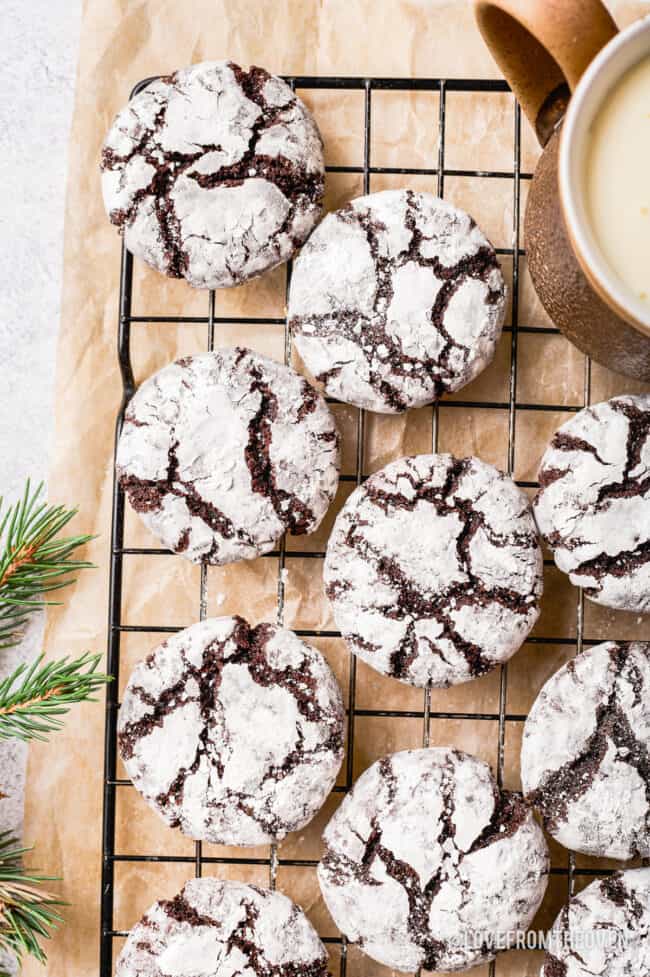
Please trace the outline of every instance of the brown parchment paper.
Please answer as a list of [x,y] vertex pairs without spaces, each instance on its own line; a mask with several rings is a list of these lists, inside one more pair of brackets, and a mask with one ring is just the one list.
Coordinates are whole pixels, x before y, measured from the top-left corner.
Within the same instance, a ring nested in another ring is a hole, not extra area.
[[[103,135],[137,80],[205,59],[229,57],[244,64],[259,63],[277,73],[496,77],[498,72],[475,30],[470,3],[459,0],[141,0],[85,0],[67,196],[63,311],[58,356],[57,423],[49,490],[50,500],[80,505],[75,529],[99,534],[86,553],[98,566],[65,593],[65,607],[50,614],[45,644],[49,656],[105,649],[106,634],[113,430],[121,394],[116,352],[119,240],[102,211],[97,164]],[[48,967],[26,963],[24,974],[87,977],[98,973],[101,818],[104,714],[101,703],[77,707],[53,743],[31,749],[25,823],[26,840],[37,842],[37,864],[62,877],[67,923],[48,947]],[[123,623],[187,625],[198,618],[199,570],[179,557],[131,557],[125,559]],[[513,119],[511,98],[448,94],[446,167],[511,170]],[[374,93],[372,165],[431,166],[437,152],[437,94]],[[519,336],[517,397],[520,402],[566,405],[583,402],[584,359],[561,335],[526,333]],[[209,571],[209,614],[241,612],[254,622],[275,617],[277,564],[272,558]],[[439,415],[439,449],[476,454],[502,467],[507,465],[508,411],[444,408]],[[121,863],[116,866],[115,928],[127,930],[156,898],[171,896],[192,873],[190,864]],[[307,93],[325,139],[328,164],[362,163],[363,101],[361,92]],[[118,789],[116,849],[121,853],[192,854],[192,842],[163,825],[131,788]],[[473,214],[497,246],[512,246],[512,183],[508,180],[481,181],[448,176],[444,195]],[[364,469],[369,473],[401,454],[431,450],[432,412],[428,408],[399,417],[368,416]],[[132,350],[137,381],[178,355],[206,348],[205,326],[133,325]],[[525,714],[542,683],[576,649],[551,642],[525,646],[509,665],[507,710]],[[289,560],[285,622],[289,627],[332,627],[321,585],[321,560]],[[354,776],[381,754],[422,743],[422,719],[359,717],[355,725]],[[207,295],[161,277],[136,262],[133,314],[206,314]],[[218,314],[282,315],[286,273],[281,268],[258,281],[218,296]],[[558,412],[517,411],[515,477],[532,480],[546,440],[567,414]],[[431,744],[453,744],[497,763],[498,723],[466,720],[432,720]],[[357,708],[421,709],[423,695],[358,663]],[[550,568],[537,635],[575,637],[577,592]],[[314,869],[280,867],[277,886],[301,903],[323,936],[337,935],[319,894]],[[443,711],[498,711],[499,677],[496,673],[467,685],[433,693],[432,709]],[[462,400],[508,401],[510,336],[504,336],[492,367],[459,395]],[[586,604],[585,635],[596,638],[647,636],[647,620]],[[282,327],[226,326],[218,327],[217,345],[238,342],[283,359]],[[338,802],[334,794],[313,824],[282,843],[280,856],[317,859],[321,830]],[[522,261],[518,321],[530,326],[548,326]],[[155,645],[155,635],[126,634],[121,647],[121,688],[133,664]],[[361,176],[337,173],[328,178],[326,206],[335,207],[362,191]],[[592,372],[592,401],[639,387],[595,365]],[[498,959],[498,976],[537,974],[540,954],[516,951]],[[335,408],[344,437],[344,472],[355,471],[356,411],[342,406]],[[505,785],[517,787],[520,722],[506,724]],[[347,690],[350,659],[340,639],[316,639]],[[553,879],[536,923],[547,927],[565,898],[565,879]],[[388,972],[351,947],[348,956],[349,977],[380,977]],[[289,542],[290,547],[320,549],[350,486],[343,486],[325,525],[313,537]],[[268,868],[212,866],[217,874],[267,883]],[[125,545],[152,545],[151,537],[129,512]],[[522,168],[531,172],[539,151],[525,123]],[[645,4],[618,3],[617,15],[623,23],[648,9]],[[403,177],[373,178],[371,190],[403,184]],[[566,852],[553,845],[553,864],[566,866]],[[415,188],[436,189],[428,179],[412,178]],[[332,974],[339,974],[338,949],[332,947]],[[594,863],[579,856],[578,866]]]

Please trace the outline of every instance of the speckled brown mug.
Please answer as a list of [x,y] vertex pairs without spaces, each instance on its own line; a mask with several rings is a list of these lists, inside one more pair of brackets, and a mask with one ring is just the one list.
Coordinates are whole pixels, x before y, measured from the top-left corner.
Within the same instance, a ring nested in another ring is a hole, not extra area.
[[605,97],[628,70],[650,52],[650,17],[637,22],[621,33],[600,0],[475,0],[475,13],[483,37],[534,128],[543,150],[528,196],[524,227],[528,265],[535,288],[550,318],[579,349],[615,371],[641,380],[650,380],[650,309],[624,289],[601,254],[588,221],[585,197],[585,160],[590,128]]

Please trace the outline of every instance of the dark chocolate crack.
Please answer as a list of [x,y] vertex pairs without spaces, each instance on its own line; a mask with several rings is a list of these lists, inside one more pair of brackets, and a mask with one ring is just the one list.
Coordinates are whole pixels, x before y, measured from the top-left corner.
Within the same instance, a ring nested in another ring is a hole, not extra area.
[[[281,523],[295,536],[309,533],[315,522],[314,514],[306,504],[294,494],[278,487],[275,467],[271,459],[272,425],[277,418],[278,408],[277,397],[258,368],[252,367],[251,372],[251,390],[260,393],[260,405],[248,425],[249,439],[245,451],[246,462],[251,475],[251,486],[253,491],[269,499]],[[315,409],[316,395],[306,382],[302,381],[303,399],[297,414],[299,421]]]
[[[591,577],[595,580],[584,588],[586,595],[607,604],[608,578],[631,578],[650,561],[650,540],[644,526],[639,524],[634,547],[611,552],[610,541],[599,537],[598,516],[606,514],[612,505],[625,499],[650,499],[650,471],[642,463],[643,452],[650,438],[650,409],[646,409],[641,398],[627,398],[621,397],[583,411],[597,431],[607,426],[607,410],[624,415],[628,423],[623,469],[616,477],[599,484],[593,498],[580,498],[578,478],[575,487],[568,489],[569,499],[558,498],[556,504],[559,519],[563,516],[565,504],[571,507],[570,528],[554,529],[555,516],[553,511],[541,516],[543,534],[551,549],[572,553],[585,546],[594,547],[602,542],[602,550],[594,556],[580,561],[570,567],[569,572],[579,586],[580,578]],[[548,452],[569,452],[592,455],[605,472],[614,463],[605,461],[587,435],[580,437],[571,434],[573,420],[555,434],[549,447]],[[540,486],[535,505],[542,513],[539,503],[547,489],[568,476],[570,483],[576,470],[579,474],[581,462],[579,458],[573,467],[561,467],[555,459],[547,458],[548,451],[542,462],[539,475]],[[643,604],[643,596],[632,594],[629,605],[617,596],[615,606],[636,607]],[[584,538],[583,517],[590,520],[589,538]]]
[[565,431],[559,430],[554,436],[551,441],[551,447],[557,450],[571,452],[576,451],[588,453],[592,454],[600,464],[605,465],[609,464],[602,459],[595,446],[591,444],[583,438],[576,437]]
[[[397,489],[389,490],[376,479],[367,480],[363,489],[364,496],[386,516],[399,509],[412,512],[421,500],[432,504],[439,516],[457,515],[463,523],[456,541],[456,558],[464,579],[428,593],[410,579],[398,559],[387,557],[379,545],[372,545],[364,533],[365,522],[354,512],[350,513],[347,531],[338,537],[337,544],[355,551],[375,570],[380,579],[388,583],[395,597],[389,605],[372,607],[388,620],[405,620],[409,622],[405,635],[390,656],[390,675],[406,680],[419,652],[419,640],[415,627],[418,620],[433,619],[440,625],[440,641],[448,641],[465,657],[472,676],[481,676],[494,667],[494,662],[480,645],[461,635],[454,624],[451,612],[465,606],[485,608],[496,604],[521,617],[528,617],[538,601],[534,587],[525,595],[512,588],[486,584],[472,564],[471,541],[480,529],[494,547],[501,548],[514,547],[535,552],[538,546],[535,531],[523,532],[513,528],[506,536],[498,535],[472,500],[460,498],[457,492],[461,480],[471,470],[471,459],[452,459],[443,486],[432,486],[409,471],[407,461],[399,474],[414,489],[409,495]],[[334,605],[350,591],[350,583],[344,579],[329,578],[326,585],[326,593]],[[371,655],[380,648],[360,639],[358,634],[346,633],[346,639]],[[426,642],[431,651],[445,661],[443,647],[428,637]]]
[[495,805],[491,819],[473,843],[467,854],[487,847],[491,844],[512,836],[523,824],[530,811],[528,804],[519,796],[512,792],[499,790],[495,784]]
[[623,873],[617,873],[600,881],[600,889],[607,899],[619,907],[626,908],[632,917],[637,920],[642,919],[645,914],[644,907],[632,891],[627,888],[624,881]]
[[[177,455],[178,441],[173,440],[168,450],[169,463],[166,478],[157,480],[144,479],[132,474],[123,474],[120,478],[120,486],[127,495],[134,510],[139,513],[155,512],[160,510],[166,495],[173,495],[183,498],[190,514],[200,519],[216,534],[225,540],[235,537],[246,545],[256,546],[250,534],[240,527],[236,528],[231,520],[217,507],[199,494],[193,482],[181,479]],[[187,548],[189,539],[188,530],[184,527],[174,548],[176,552],[182,552]],[[130,423],[130,418],[126,417],[125,424]]]
[[[271,105],[264,99],[263,88],[272,75],[257,66],[245,71],[234,63],[227,62],[245,96],[259,109],[258,117],[248,128],[247,148],[236,162],[206,172],[195,167],[211,153],[223,152],[222,147],[215,142],[198,145],[194,152],[171,151],[165,148],[163,136],[170,96],[176,93],[187,98],[178,72],[160,80],[170,88],[169,94],[156,93],[161,103],[152,124],[146,127],[139,118],[140,135],[127,154],[119,155],[107,144],[102,151],[101,171],[124,171],[133,159],[140,158],[154,170],[148,185],[137,190],[126,209],[115,208],[109,211],[110,220],[122,232],[134,223],[144,203],[152,202],[156,219],[165,274],[175,278],[188,277],[190,258],[186,240],[175,208],[174,191],[181,178],[192,179],[203,189],[238,186],[253,178],[262,179],[276,187],[289,205],[283,225],[274,232],[276,240],[288,232],[296,248],[302,243],[304,232],[293,232],[293,224],[301,212],[313,213],[315,219],[321,208],[324,190],[324,173],[318,169],[313,171],[282,154],[271,156],[256,149],[265,132],[275,125],[291,126],[299,100],[293,93],[285,105]],[[255,244],[256,250],[270,250],[269,266],[281,259],[281,254],[274,254],[273,240]],[[131,102],[130,111],[137,112],[138,102],[154,97],[146,89]],[[224,258],[229,274],[237,281],[246,277],[232,268]],[[251,257],[248,240],[245,235],[241,243],[247,257]],[[219,92],[214,91],[215,114],[219,112]]]
[[544,977],[566,977],[567,973],[567,966],[565,963],[549,952],[547,952],[545,957],[543,973]]
[[[462,285],[469,279],[487,282],[491,273],[500,267],[494,249],[487,244],[450,266],[443,265],[437,256],[425,257],[421,249],[426,240],[416,225],[416,217],[419,207],[417,192],[406,190],[407,203],[404,224],[410,235],[409,245],[395,258],[389,258],[382,254],[381,237],[387,230],[385,225],[373,215],[372,207],[356,208],[349,204],[336,213],[335,218],[344,223],[363,229],[374,266],[376,285],[371,315],[338,307],[337,301],[332,297],[332,313],[319,315],[290,315],[289,326],[295,334],[304,333],[354,342],[368,364],[369,383],[393,411],[403,411],[409,406],[398,386],[374,366],[378,348],[383,347],[386,352],[381,358],[382,364],[390,366],[390,375],[403,378],[426,376],[432,388],[431,400],[438,399],[444,392],[455,388],[459,369],[464,369],[472,350],[453,338],[445,326],[445,317],[450,301]],[[404,350],[401,339],[389,330],[387,313],[394,294],[393,275],[410,262],[426,268],[442,283],[430,312],[431,327],[445,341],[434,357],[422,358],[411,355]],[[499,289],[488,288],[485,301],[489,305],[495,305],[506,297],[503,283]],[[325,385],[340,373],[340,366],[318,373],[317,379]],[[463,366],[452,362],[452,355],[459,356]]]
[[[462,904],[466,905],[472,895],[462,869],[463,861],[481,849],[514,837],[530,816],[530,808],[521,798],[508,792],[502,793],[493,783],[494,807],[491,818],[483,828],[477,827],[477,836],[466,851],[459,848],[456,840],[457,790],[464,801],[464,787],[459,787],[456,767],[471,758],[450,749],[440,763],[440,781],[430,785],[441,797],[440,811],[437,815],[432,842],[440,854],[440,862],[429,878],[423,879],[415,868],[397,854],[384,839],[383,825],[392,824],[394,817],[400,818],[397,790],[397,775],[394,765],[395,757],[388,756],[376,762],[378,785],[365,805],[360,823],[369,822],[368,836],[363,837],[351,827],[356,818],[350,816],[349,830],[355,833],[363,845],[361,853],[347,854],[350,849],[345,840],[346,823],[329,828],[319,872],[335,890],[352,883],[372,889],[381,886],[385,874],[404,890],[408,906],[404,921],[409,941],[422,952],[421,967],[427,970],[448,970],[449,955],[458,949],[453,940],[438,939],[430,921],[443,885],[448,894],[450,885],[458,888]],[[371,935],[365,932],[360,921],[354,923],[359,944],[362,948],[382,941],[370,919]],[[478,953],[484,958],[496,951],[496,935],[484,934],[483,944]],[[390,935],[398,946],[401,933]],[[354,790],[347,804],[355,804]],[[476,955],[468,964],[479,962]]]
[[150,711],[138,720],[132,721],[119,732],[118,737],[122,759],[131,759],[134,754],[135,745],[141,738],[150,734],[154,728],[161,728],[165,718],[175,709],[186,705],[192,701],[196,701],[195,697],[187,695],[186,688],[188,674],[184,674],[177,682],[163,690],[159,696],[155,699],[140,686],[134,684],[130,688],[130,694],[148,706]]
[[[201,479],[208,471],[197,474],[190,465],[182,468],[179,462],[179,438],[192,440],[193,432],[186,426],[179,428],[166,418],[160,394],[156,395],[156,414],[144,424],[137,415],[141,407],[137,394],[127,408],[121,441],[128,436],[131,428],[152,427],[151,439],[164,438],[168,445],[166,470],[163,476],[153,479],[140,476],[141,466],[118,459],[119,483],[136,512],[156,518],[169,495],[182,499],[188,512],[184,519],[180,512],[172,529],[167,525],[165,542],[176,552],[185,553],[193,542],[190,520],[196,518],[210,529],[214,539],[201,542],[200,557],[205,562],[223,562],[223,552],[241,558],[240,547],[254,554],[263,546],[268,550],[268,535],[288,530],[295,534],[309,533],[317,526],[324,513],[328,491],[318,492],[319,483],[326,482],[328,469],[336,465],[339,438],[332,420],[320,431],[321,421],[311,416],[324,409],[320,395],[301,377],[295,374],[289,377],[291,397],[282,388],[283,380],[262,359],[241,348],[236,348],[217,366],[228,372],[209,380],[215,388],[227,386],[230,375],[243,387],[248,431],[247,439],[233,459],[244,470],[239,477],[244,491],[264,497],[270,504],[264,526],[240,525],[215,503],[226,503],[227,488],[222,488],[214,502],[208,499]],[[314,465],[309,469],[302,458],[295,458],[297,475],[295,491],[279,486],[281,473],[272,459],[272,451],[277,445],[278,429],[284,423],[296,426],[298,442],[313,447],[316,456]],[[179,390],[168,398],[180,411],[186,389],[191,395],[199,381],[192,372],[192,358],[185,358],[174,365],[190,372],[181,376]],[[145,435],[139,450],[146,455],[149,435]],[[206,403],[198,405],[207,414],[210,409],[207,392]],[[232,409],[237,413],[240,405],[233,400]],[[176,531],[178,538],[169,539]]]
[[628,434],[626,444],[626,460],[622,479],[600,486],[596,503],[599,507],[605,500],[646,495],[650,490],[650,473],[644,477],[632,476],[631,472],[641,464],[641,457],[643,449],[650,436],[650,411],[641,410],[634,404],[619,400],[612,400],[611,405],[615,412],[624,414],[628,421]]
[[221,929],[221,924],[218,920],[211,916],[199,913],[194,907],[190,905],[183,891],[170,900],[162,900],[159,904],[168,917],[180,923],[186,923],[193,927],[206,926]]
[[[567,973],[598,974],[607,977],[610,973],[645,974],[645,945],[647,941],[648,915],[648,884],[644,869],[633,869],[628,871],[618,871],[607,878],[595,880],[576,897],[571,898],[561,911],[551,933],[550,947],[546,954],[542,971],[543,977],[566,977]],[[597,940],[598,934],[611,940]],[[587,940],[590,934],[594,937],[593,942]],[[635,879],[638,895],[633,889]]]
[[[370,834],[365,841],[363,854],[358,861],[326,846],[321,862],[327,873],[328,878],[334,885],[344,885],[347,879],[352,878],[365,885],[376,886],[381,884],[373,875],[374,861],[380,861],[387,875],[400,885],[406,893],[409,909],[407,924],[410,938],[423,952],[422,966],[426,969],[436,969],[438,961],[447,950],[447,944],[431,935],[429,920],[432,905],[440,889],[444,877],[450,869],[444,865],[423,886],[418,873],[411,865],[399,858],[382,841],[382,830],[376,818],[372,818]],[[455,832],[453,821],[454,806],[453,789],[453,768],[448,764],[442,786],[445,801],[442,813],[437,841],[441,845],[448,839],[453,839]],[[389,806],[395,802],[396,783],[390,755],[378,761],[378,767],[387,789]],[[367,942],[362,936],[359,941],[361,948]]]
[[[594,786],[610,742],[617,748],[617,762],[629,765],[639,776],[645,788],[647,807],[645,822],[645,833],[650,832],[650,753],[646,743],[638,739],[620,701],[621,683],[631,686],[636,700],[642,693],[642,679],[637,669],[627,670],[628,657],[630,648],[629,643],[616,643],[610,652],[613,671],[611,688],[606,699],[596,709],[594,730],[574,758],[555,770],[547,771],[538,786],[528,792],[527,799],[538,809],[551,835],[570,818],[570,806],[586,794]],[[635,838],[631,840],[633,848],[630,857],[645,853],[635,848]]]
[[[228,939],[227,950],[230,955],[234,949],[238,951],[246,961],[247,967],[258,977],[329,977],[326,961],[322,959],[314,960],[308,963],[299,963],[291,961],[282,963],[276,963],[268,960],[264,948],[260,946],[255,937],[257,915],[253,910],[256,908],[245,903],[246,911],[245,917],[232,932]],[[294,907],[294,918],[298,908]],[[287,927],[292,927],[290,921]]]
[[546,467],[541,469],[538,476],[539,480],[540,488],[537,494],[537,497],[541,496],[543,490],[557,481],[563,478],[570,472],[570,468],[561,469],[556,467]]
[[[245,969],[258,977],[329,977],[326,952],[314,932],[311,936],[305,931],[306,921],[301,910],[292,904],[288,917],[284,906],[276,908],[273,901],[281,897],[253,885],[240,888],[238,895],[241,912],[235,917],[221,917],[199,912],[189,901],[186,888],[172,899],[159,901],[156,906],[172,924],[179,924],[184,928],[175,935],[175,926],[155,924],[148,914],[134,928],[138,935],[136,949],[149,953],[151,962],[155,967],[159,954],[165,949],[168,932],[179,940],[189,930],[207,927],[215,930],[223,948],[221,955],[223,964],[237,967],[241,961]],[[274,961],[268,947],[263,944],[263,934],[273,929],[274,915],[279,909],[285,928],[274,933],[273,939],[282,944],[281,963]],[[129,947],[128,943],[119,960],[117,972],[121,974],[120,964],[129,964],[121,958],[128,955]],[[313,949],[313,958],[304,960],[306,946]],[[221,884],[205,879],[205,886]],[[221,912],[219,901],[215,906],[215,912]],[[309,940],[305,946],[301,945],[301,939]],[[233,974],[241,972],[235,968]]]
[[[620,551],[614,554],[603,552],[592,558],[581,562],[578,566],[571,569],[571,573],[580,576],[595,577],[597,581],[602,581],[603,577],[611,576],[617,578],[624,578],[650,561],[650,538],[641,543],[632,550]],[[584,587],[585,594],[589,596],[598,596],[601,591],[601,586],[597,585]],[[562,541],[562,546],[566,549],[566,542]]]
[[447,949],[447,943],[432,936],[429,925],[429,916],[433,899],[439,888],[438,878],[431,879],[423,888],[417,871],[404,861],[396,858],[391,850],[378,841],[374,841],[374,854],[382,863],[387,875],[399,884],[404,890],[407,896],[409,908],[408,926],[411,937],[423,952],[422,967],[427,970],[435,970],[441,956]]
[[[264,772],[254,795],[250,796],[223,787],[216,791],[214,802],[206,798],[206,804],[238,810],[257,822],[269,837],[281,837],[291,829],[273,809],[274,793],[263,790],[265,783],[277,783],[302,765],[319,764],[320,758],[341,756],[343,748],[343,711],[339,702],[329,700],[322,704],[322,691],[307,656],[296,666],[272,667],[266,648],[278,629],[266,623],[251,628],[245,620],[237,617],[224,640],[213,639],[204,646],[200,667],[190,664],[181,648],[182,673],[172,686],[164,689],[155,697],[145,691],[142,685],[131,683],[127,694],[140,700],[147,708],[139,719],[120,723],[118,737],[120,753],[125,761],[137,759],[138,743],[163,723],[167,715],[193,701],[198,704],[202,725],[198,734],[193,761],[181,768],[167,790],[155,797],[155,805],[174,826],[182,826],[185,784],[206,760],[218,781],[223,777],[226,763],[236,746],[232,741],[219,703],[219,692],[224,668],[231,665],[245,666],[252,680],[264,688],[283,688],[291,695],[299,712],[308,722],[320,724],[320,731],[316,741],[306,746],[300,728],[296,730],[297,742],[280,765],[269,765]],[[158,668],[155,656],[151,656],[142,667],[154,669]],[[306,796],[304,808],[307,819],[313,799]],[[189,696],[186,688],[191,680],[198,690]]]

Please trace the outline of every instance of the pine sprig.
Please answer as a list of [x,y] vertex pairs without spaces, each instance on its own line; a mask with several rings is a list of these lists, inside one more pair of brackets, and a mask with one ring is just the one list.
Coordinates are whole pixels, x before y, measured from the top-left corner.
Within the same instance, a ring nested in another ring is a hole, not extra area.
[[60,728],[64,724],[59,717],[67,713],[72,704],[86,700],[95,701],[93,695],[102,685],[111,680],[109,676],[96,671],[101,655],[86,653],[71,662],[67,658],[42,664],[43,656],[34,661],[30,667],[25,664],[18,666],[14,672],[0,683],[0,739],[16,738],[26,741],[35,739],[45,741],[50,733]]
[[[22,857],[32,849],[21,847],[10,832],[0,832],[0,949],[14,954],[20,963],[25,954],[30,954],[42,964],[47,958],[40,944],[41,938],[49,938],[63,919],[58,909],[65,904],[42,885],[57,879],[24,868]],[[0,970],[0,977],[6,977],[6,973]]]
[[[28,480],[22,499],[2,512],[2,501],[0,497],[0,649],[17,644],[23,627],[32,611],[48,602],[43,597],[73,582],[72,572],[93,565],[73,557],[74,551],[93,537],[86,535],[61,538],[61,533],[77,512],[61,506],[51,506],[42,500],[43,483],[33,490]],[[0,739],[43,740],[63,725],[62,718],[72,704],[89,699],[110,678],[96,671],[101,656],[86,653],[75,660],[64,659],[45,663],[42,656],[31,665],[19,664],[11,675],[0,681]],[[62,920],[59,909],[64,903],[45,888],[45,884],[55,878],[24,869],[23,857],[30,849],[22,848],[10,832],[0,832],[0,950],[13,954],[20,962],[27,953],[43,964],[47,958],[40,941],[51,936]],[[6,976],[0,966],[0,977]]]
[[0,541],[2,545],[0,556],[0,648],[8,647],[19,641],[21,629],[33,609],[41,605],[43,595],[59,589],[74,581],[70,574],[79,569],[92,567],[91,563],[71,558],[73,552],[94,537],[87,535],[59,538],[60,533],[74,516],[78,510],[68,510],[63,506],[51,506],[41,500],[43,482],[33,491],[28,480],[22,500],[11,506],[1,515],[2,501],[0,497]]

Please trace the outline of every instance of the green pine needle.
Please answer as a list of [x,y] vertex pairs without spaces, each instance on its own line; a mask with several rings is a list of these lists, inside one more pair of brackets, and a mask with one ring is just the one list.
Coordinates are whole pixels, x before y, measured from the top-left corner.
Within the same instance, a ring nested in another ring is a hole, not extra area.
[[26,741],[36,739],[45,741],[49,734],[63,726],[61,716],[68,712],[71,704],[87,700],[94,701],[93,695],[102,685],[111,680],[110,676],[95,671],[102,656],[86,653],[71,662],[67,658],[43,664],[43,655],[30,666],[23,664],[17,667],[13,674],[0,682],[0,739],[16,738]]
[[[64,903],[42,886],[46,883],[57,879],[23,868],[23,856],[32,849],[21,847],[10,832],[0,832],[0,949],[14,954],[19,963],[27,953],[43,964],[47,959],[40,942],[42,938],[49,938],[62,921],[59,909]],[[1,970],[0,977],[6,977]]]
[[[17,644],[23,627],[33,610],[48,602],[43,597],[73,582],[72,572],[93,565],[74,558],[74,552],[93,537],[86,535],[60,538],[61,533],[77,512],[61,506],[51,506],[42,500],[43,483],[33,490],[28,480],[22,499],[2,512],[2,501],[0,497],[0,649]],[[86,653],[75,660],[64,659],[45,663],[42,656],[31,665],[21,664],[6,678],[0,681],[0,739],[43,740],[63,725],[62,717],[74,703],[93,699],[93,694],[111,678],[96,671],[101,656]],[[23,855],[31,849],[22,848],[10,832],[0,832],[0,949],[13,954],[20,962],[27,953],[43,964],[47,958],[40,941],[50,937],[62,920],[59,910],[63,903],[43,886],[54,878],[23,868]],[[0,966],[0,977],[6,976]]]
[[2,548],[0,555],[0,648],[12,646],[20,639],[21,630],[32,610],[42,605],[43,595],[57,590],[72,582],[71,573],[79,569],[92,567],[91,563],[71,558],[74,551],[94,537],[86,535],[58,539],[61,532],[74,516],[78,510],[68,510],[62,506],[51,506],[42,500],[43,482],[33,490],[28,480],[23,498],[2,513],[2,501],[0,497],[0,541]]

